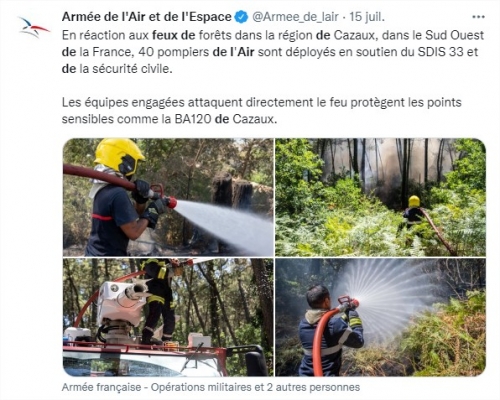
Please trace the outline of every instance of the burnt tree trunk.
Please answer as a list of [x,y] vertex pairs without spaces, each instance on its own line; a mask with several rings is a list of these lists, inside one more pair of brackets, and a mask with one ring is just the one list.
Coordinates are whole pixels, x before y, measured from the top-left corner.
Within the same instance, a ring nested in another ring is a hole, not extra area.
[[[210,320],[210,328],[211,336],[215,339],[217,344],[221,346],[220,326],[219,313],[219,309],[217,299],[217,288],[215,284],[213,276],[214,272],[212,263],[208,263],[207,268],[206,274],[204,273],[205,278],[209,284],[209,290],[210,296],[209,300]],[[201,267],[200,269],[203,274],[203,270]]]
[[329,139],[330,150],[332,166],[331,177],[332,175],[332,182],[335,181],[335,159],[336,145],[334,149],[333,142],[334,139]]
[[[221,172],[214,177],[212,181],[212,196],[211,201],[214,205],[230,207],[232,206],[233,196],[232,179],[232,175],[227,172]],[[227,244],[223,242],[219,241],[215,238],[211,238],[209,241],[209,247],[211,251],[215,253],[219,253],[223,252],[226,247],[227,249]]]
[[316,275],[316,276],[320,274],[321,260],[318,258],[313,258],[311,259],[310,274],[312,275]]
[[353,176],[352,172],[353,170],[352,166],[353,164],[353,159],[351,149],[350,139],[347,139],[348,150],[349,154],[349,172],[351,180]]
[[109,270],[109,265],[110,259],[104,259],[104,269],[105,267],[104,279],[105,281],[109,281],[111,280]]
[[454,172],[455,169],[455,161],[453,157],[453,151],[454,151],[451,145],[450,141],[448,141],[447,144],[449,154],[450,158],[451,167]]
[[443,161],[443,155],[445,143],[445,139],[441,139],[440,142],[438,151],[437,162],[437,182],[440,183],[442,179]]
[[137,272],[138,270],[136,263],[136,259],[132,258],[129,259],[130,271],[132,273]]
[[253,147],[254,147],[257,141],[253,139],[248,142],[248,146],[245,158],[241,172],[241,177],[244,179],[248,169],[250,162],[252,154]]
[[362,139],[362,150],[361,169],[361,182],[363,193],[365,192],[366,187],[366,183],[365,181],[366,177],[365,173],[366,165],[366,139]]
[[194,268],[189,268],[189,274],[184,270],[183,274],[184,280],[186,284],[186,288],[188,292],[188,298],[187,302],[185,315],[186,321],[186,333],[183,332],[186,342],[188,341],[188,337],[190,332],[195,331],[190,328],[191,324],[195,325],[194,321],[194,317],[191,316],[191,305],[193,308],[195,313],[202,331],[204,335],[210,334],[206,329],[206,324],[204,319],[200,311],[193,288],[194,276]]
[[[208,262],[206,272],[201,266],[199,269],[202,274],[209,284],[210,300],[210,318],[212,322],[212,325],[211,329],[212,335],[218,339],[218,344],[222,346],[220,331],[219,309],[231,337],[233,341],[234,345],[239,345],[239,342],[232,327],[219,291],[215,279],[214,267],[212,262]],[[216,324],[216,327],[212,326]]]
[[402,167],[402,174],[401,197],[401,205],[404,210],[407,206],[408,197],[409,177],[409,146],[408,139],[403,139],[403,144]]
[[244,311],[245,317],[245,321],[248,323],[252,322],[251,321],[251,317],[250,313],[246,294],[242,284],[242,280],[238,278],[238,287]]
[[354,174],[359,176],[358,154],[358,139],[352,139],[353,141],[353,151],[352,164],[352,168],[354,172]]
[[193,278],[194,268],[189,268],[189,279],[185,269],[183,269],[183,279],[185,283],[188,293],[188,297],[186,302],[185,313],[185,332],[181,332],[182,337],[184,337],[187,344],[190,330],[191,318],[190,311],[192,300],[194,297],[191,292],[191,286]]
[[[92,287],[91,293],[93,293],[99,289],[99,282],[98,259],[92,257],[91,264]],[[91,308],[91,323],[90,325],[94,327],[96,326],[97,316],[97,303],[93,301]]]
[[[70,311],[71,319],[71,326],[73,321],[75,321],[76,317],[81,311],[80,305],[79,290],[76,285],[72,275],[72,270],[67,259],[63,260],[64,266],[67,272],[67,280],[69,285],[71,304],[71,308],[70,306],[71,312]],[[82,328],[85,328],[85,319],[83,318],[80,324]]]
[[232,206],[234,209],[245,210],[245,211],[250,210],[251,206],[251,202],[253,193],[253,187],[251,183],[247,181],[239,181],[234,184],[232,200]]
[[396,144],[398,160],[399,167],[401,176],[403,176],[403,148],[402,144],[401,139],[396,139]]
[[252,259],[251,263],[256,282],[259,299],[260,308],[263,316],[263,331],[268,348],[272,348],[274,343],[274,337],[273,332],[274,328],[273,309],[273,287],[269,277],[265,262],[263,259]]
[[424,186],[427,191],[428,188],[428,145],[429,139],[425,139],[424,142]]
[[223,172],[218,174],[213,178],[212,183],[212,195],[211,202],[216,205],[226,206],[230,207],[232,203],[232,175],[227,172]]

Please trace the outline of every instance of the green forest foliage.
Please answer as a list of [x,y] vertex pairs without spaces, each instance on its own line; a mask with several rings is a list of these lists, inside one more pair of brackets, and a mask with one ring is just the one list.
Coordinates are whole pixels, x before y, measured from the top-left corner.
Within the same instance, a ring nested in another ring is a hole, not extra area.
[[316,203],[315,198],[322,185],[318,180],[321,175],[321,167],[324,163],[311,150],[310,145],[306,139],[285,139],[276,141],[276,148],[275,152],[276,162],[276,178],[276,214],[280,213],[297,214],[310,207],[314,207]]
[[[253,182],[263,189],[264,196],[258,193],[260,189],[255,189],[252,201],[252,211],[263,215],[268,214],[272,206],[273,168],[273,139],[137,139],[137,143],[146,158],[145,162],[140,163],[135,178],[163,185],[165,195],[179,199],[205,203],[210,203],[212,182],[215,176],[221,172],[229,172],[234,180],[242,180]],[[89,179],[71,176],[64,176],[63,181],[63,248],[74,246],[78,255],[82,254],[81,249],[85,246],[90,232],[92,201],[88,196],[91,186]],[[161,246],[175,246],[186,245],[186,241],[191,237],[191,226],[178,213],[170,212],[162,217],[154,233],[154,241]],[[93,168],[96,148],[101,139],[72,139],[65,144],[63,152],[64,163]]]
[[463,301],[452,298],[448,304],[439,304],[436,311],[428,312],[419,318],[403,336],[401,348],[406,353],[411,355],[411,359],[415,369],[415,375],[424,376],[473,376],[481,374],[484,370],[486,363],[486,321],[485,317],[486,305],[486,293],[482,291],[472,291],[467,293],[467,299]]
[[[402,224],[402,213],[389,209],[375,196],[363,193],[358,175],[353,178],[342,175],[333,183],[320,181],[322,161],[313,151],[307,139],[285,139],[276,142],[276,254],[282,256],[444,256],[451,255],[427,222],[408,229]],[[458,139],[455,146],[462,156],[454,162],[454,170],[446,174],[446,181],[431,188],[428,196],[428,205],[422,204],[444,238],[460,256],[485,256],[486,231],[485,152],[482,143],[471,139]]]
[[[174,278],[172,286],[174,295],[175,313],[181,318],[176,324],[173,339],[183,345],[187,345],[189,333],[198,332],[211,336],[213,347],[225,347],[255,344],[260,345],[264,350],[269,372],[273,374],[273,337],[267,337],[264,325],[261,297],[265,291],[255,283],[255,271],[249,259],[225,259],[221,258],[184,268],[182,277]],[[63,259],[63,312],[62,331],[72,325],[85,303],[104,281],[112,280],[138,270],[138,259]],[[96,320],[97,310],[95,301],[85,313],[79,326],[90,329],[93,336],[97,331]],[[227,359],[227,367],[231,376],[245,376],[245,366],[243,357],[236,355]],[[264,260],[262,267],[267,278],[269,296],[273,296],[272,282],[273,260]],[[131,334],[140,335],[145,319],[144,317],[139,326],[131,330]],[[272,309],[270,312],[272,325]]]

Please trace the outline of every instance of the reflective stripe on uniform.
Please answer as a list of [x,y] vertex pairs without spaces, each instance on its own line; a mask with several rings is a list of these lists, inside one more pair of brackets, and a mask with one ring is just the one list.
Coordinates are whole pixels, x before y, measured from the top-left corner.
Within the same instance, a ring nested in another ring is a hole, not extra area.
[[341,346],[345,342],[352,331],[351,328],[347,327],[340,339],[339,338],[339,343]]
[[166,267],[162,267],[159,272],[158,274],[158,278],[160,279],[164,279],[165,277],[167,268]]
[[103,216],[96,214],[92,214],[92,218],[93,218],[104,221],[110,221],[114,219],[110,216]]
[[349,322],[351,327],[360,326],[362,325],[362,322],[360,318],[358,317],[353,317],[352,319],[351,317]]
[[147,298],[147,303],[154,302],[152,301],[157,301],[163,304],[165,303],[165,299],[162,297],[156,295],[152,295],[148,297]]
[[[344,332],[340,338],[337,345],[329,348],[321,349],[321,355],[322,357],[336,353],[341,350],[342,347],[344,342],[345,342],[352,331],[352,329],[348,327]],[[307,349],[303,348],[304,354],[308,356],[312,356],[312,349]]]
[[147,264],[152,262],[157,264],[160,266],[165,266],[165,262],[161,261],[160,261],[157,259],[148,259],[144,261],[140,264],[140,269],[143,270],[144,270]]

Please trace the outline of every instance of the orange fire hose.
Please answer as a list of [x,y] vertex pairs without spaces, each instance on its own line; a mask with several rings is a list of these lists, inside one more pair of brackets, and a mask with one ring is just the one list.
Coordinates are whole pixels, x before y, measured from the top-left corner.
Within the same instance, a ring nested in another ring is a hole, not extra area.
[[445,239],[444,239],[439,231],[426,211],[422,208],[420,208],[420,209],[435,232],[440,240],[444,245],[452,256],[457,256],[458,254],[457,253]]
[[[63,174],[76,176],[90,178],[106,182],[116,186],[122,187],[129,191],[135,191],[136,187],[134,183],[114,175],[109,174],[85,167],[67,164],[63,164]],[[149,192],[149,197],[154,200],[161,198],[166,206],[172,209],[176,207],[178,200],[171,196],[169,197],[163,196],[163,189],[162,185],[156,184],[151,186]],[[155,192],[154,187],[159,190]]]
[[314,376],[323,376],[323,371],[321,359],[321,343],[324,331],[331,317],[335,315],[340,312],[340,308],[338,307],[325,313],[320,319],[314,335],[312,352],[313,368]]
[[135,190],[135,184],[125,179],[89,168],[85,167],[72,165],[68,164],[63,164],[63,174],[96,179],[107,182],[111,184],[125,188],[126,190],[133,191]]

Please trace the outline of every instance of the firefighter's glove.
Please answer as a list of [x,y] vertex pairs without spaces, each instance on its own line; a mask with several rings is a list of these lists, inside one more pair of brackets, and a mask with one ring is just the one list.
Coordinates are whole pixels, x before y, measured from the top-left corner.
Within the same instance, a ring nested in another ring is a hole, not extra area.
[[140,218],[149,220],[148,227],[152,229],[155,229],[158,219],[160,214],[166,213],[166,208],[163,203],[161,199],[159,199],[153,202],[150,202],[146,209],[140,217]]
[[145,204],[149,199],[150,186],[149,183],[143,180],[137,180],[133,183],[135,184],[135,189],[132,193],[132,198],[139,204]]
[[346,312],[346,313],[348,317],[348,321],[351,328],[360,327],[362,326],[362,324],[361,320],[357,311],[351,309]]

